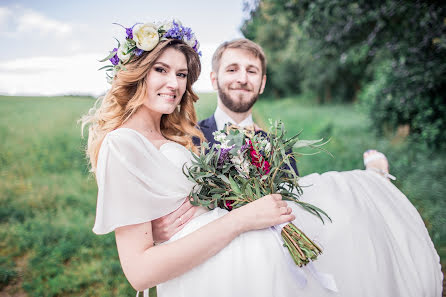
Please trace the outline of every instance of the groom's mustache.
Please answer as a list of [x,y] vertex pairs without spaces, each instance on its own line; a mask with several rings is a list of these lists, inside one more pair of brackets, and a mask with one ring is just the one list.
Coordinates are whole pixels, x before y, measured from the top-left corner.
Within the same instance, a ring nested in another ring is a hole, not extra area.
[[234,84],[236,85],[233,85],[228,89],[233,90],[239,90],[252,91],[252,88],[251,88],[246,85],[238,84]]

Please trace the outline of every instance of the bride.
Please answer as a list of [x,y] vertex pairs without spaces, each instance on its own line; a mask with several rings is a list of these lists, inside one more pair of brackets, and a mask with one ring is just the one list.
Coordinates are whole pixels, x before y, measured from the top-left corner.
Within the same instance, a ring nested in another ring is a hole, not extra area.
[[[442,276],[438,257],[420,216],[404,195],[385,178],[376,173],[368,171],[332,172],[319,175],[314,173],[299,180],[303,186],[308,185],[302,199],[324,209],[331,216],[333,223],[322,224],[317,218],[303,211],[294,204],[283,201],[279,194],[269,195],[230,212],[222,209],[207,210],[201,207],[189,222],[167,242],[155,245],[152,230],[152,221],[176,210],[184,203],[193,185],[182,173],[182,165],[191,161],[191,150],[197,152],[191,137],[204,138],[196,126],[196,117],[193,103],[199,99],[191,88],[200,73],[198,42],[190,29],[176,22],[157,25],[148,23],[126,28],[127,39],[107,57],[113,64],[110,69],[111,88],[102,100],[83,119],[83,125],[90,126],[87,153],[98,184],[98,197],[95,224],[93,230],[97,235],[115,231],[117,247],[123,271],[132,286],[139,292],[157,285],[158,296],[398,296],[441,296]],[[296,268],[292,273],[287,258],[270,227],[292,221],[323,247],[324,252],[313,264],[312,268]]]

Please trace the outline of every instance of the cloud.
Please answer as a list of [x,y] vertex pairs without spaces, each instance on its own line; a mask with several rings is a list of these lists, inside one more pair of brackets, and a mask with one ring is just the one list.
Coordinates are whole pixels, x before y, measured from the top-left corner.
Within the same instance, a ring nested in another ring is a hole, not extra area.
[[12,14],[12,10],[7,7],[0,7],[0,24],[1,24],[7,21]]
[[67,24],[47,17],[43,15],[33,11],[27,11],[22,15],[18,17],[17,24],[17,31],[29,33],[30,32],[38,32],[44,34],[56,33],[57,34],[64,35],[72,31],[72,27]]
[[0,24],[2,29],[0,29],[4,33],[11,35],[16,35],[16,33],[28,33],[46,35],[50,34],[60,36],[66,35],[72,31],[72,25],[48,17],[38,12],[28,9],[24,9],[18,6],[12,7],[0,7]]
[[[58,57],[45,56],[15,59],[0,61],[0,94],[15,95],[41,95],[45,96],[71,94],[89,94],[94,96],[98,96],[104,93],[110,87],[106,80],[104,71],[98,71],[98,69],[106,64],[98,62],[98,59],[103,57],[104,53],[89,53]],[[203,52],[202,65],[202,72],[200,78],[194,85],[194,90],[198,92],[207,92],[212,91],[212,86],[210,82],[209,76],[211,69],[211,57],[218,44],[205,44],[200,45]]]
[[103,65],[96,60],[101,54],[95,53],[60,57],[38,57],[17,59],[5,61],[0,61],[0,93],[11,95],[43,95],[80,94],[89,94],[97,96],[105,92],[109,86],[105,81],[105,73],[96,70]]

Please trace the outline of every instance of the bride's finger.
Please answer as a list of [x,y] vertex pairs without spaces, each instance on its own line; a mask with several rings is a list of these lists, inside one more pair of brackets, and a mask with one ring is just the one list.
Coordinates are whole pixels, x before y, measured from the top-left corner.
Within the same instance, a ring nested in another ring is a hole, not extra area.
[[285,214],[289,214],[292,212],[289,212],[289,208],[287,206],[284,206],[280,207],[280,214],[285,215]]
[[279,224],[282,223],[290,222],[294,220],[295,220],[295,216],[293,214],[289,214],[287,215],[283,215],[280,217]]
[[287,207],[288,205],[286,201],[281,200],[276,202],[277,207]]
[[275,201],[276,199],[277,201],[282,200],[282,196],[279,194],[271,194],[271,195]]

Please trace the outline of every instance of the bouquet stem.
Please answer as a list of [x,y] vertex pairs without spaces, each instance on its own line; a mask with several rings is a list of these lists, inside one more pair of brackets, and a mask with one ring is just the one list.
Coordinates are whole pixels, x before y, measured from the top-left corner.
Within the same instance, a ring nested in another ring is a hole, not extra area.
[[310,260],[314,261],[323,250],[310,239],[298,228],[292,223],[288,223],[282,230],[281,234],[283,239],[284,239],[285,245],[288,249],[295,263],[300,267],[301,267],[309,263]]

